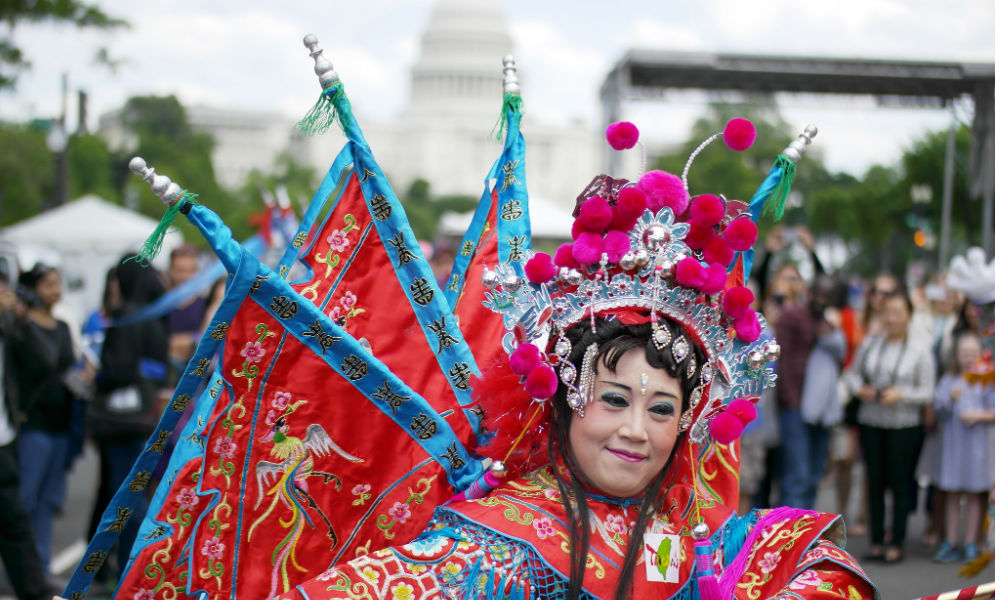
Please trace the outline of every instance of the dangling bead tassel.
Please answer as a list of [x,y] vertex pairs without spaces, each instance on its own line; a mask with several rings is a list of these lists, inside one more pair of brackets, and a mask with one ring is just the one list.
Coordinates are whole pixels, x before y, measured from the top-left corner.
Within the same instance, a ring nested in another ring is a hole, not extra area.
[[694,550],[696,558],[696,574],[700,600],[725,600],[718,580],[714,570],[712,551],[712,543],[708,540],[709,534],[709,528],[706,523],[702,522],[695,525],[693,529],[693,534],[696,539],[694,546]]
[[188,202],[196,204],[197,195],[185,190],[167,209],[157,226],[146,240],[137,255],[130,257],[127,261],[136,260],[146,265],[150,264],[161,251],[165,236],[184,204]]
[[338,102],[346,101],[344,87],[339,80],[334,80],[327,85],[310,111],[296,124],[295,128],[307,135],[323,134],[339,119]]
[[505,93],[501,113],[492,131],[492,135],[496,140],[501,141],[504,139],[504,135],[507,125],[507,114],[512,111],[518,115],[521,113],[523,102],[521,95],[518,93]]
[[771,193],[767,200],[763,212],[772,211],[775,221],[779,220],[783,217],[784,207],[796,174],[796,163],[789,158],[783,155],[779,155],[771,169],[781,169],[781,175],[779,181]]

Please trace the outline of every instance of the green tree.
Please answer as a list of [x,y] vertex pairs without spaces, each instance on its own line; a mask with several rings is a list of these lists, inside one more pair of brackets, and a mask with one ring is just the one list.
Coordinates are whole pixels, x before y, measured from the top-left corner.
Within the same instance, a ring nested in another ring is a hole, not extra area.
[[416,238],[433,242],[437,236],[440,219],[445,212],[467,212],[475,209],[478,201],[474,197],[461,195],[443,196],[436,198],[432,197],[430,183],[420,177],[411,183],[405,195],[400,199]]
[[54,159],[45,142],[45,135],[40,129],[24,124],[0,123],[0,147],[5,149],[0,155],[0,225],[9,225],[39,213],[43,203],[52,192],[53,177],[55,169]]
[[[108,29],[127,26],[126,21],[107,15],[97,5],[74,0],[4,0],[0,5],[0,20],[7,24],[6,31],[0,35],[0,91],[14,87],[19,73],[30,67],[30,61],[13,41],[13,33],[17,25],[24,23],[50,22],[68,24],[83,28],[93,28]],[[103,62],[109,63],[106,49],[100,48],[95,56]]]
[[[241,210],[239,199],[221,188],[215,177],[211,154],[215,142],[210,135],[197,132],[191,127],[183,107],[173,95],[164,97],[154,96],[133,97],[127,101],[122,113],[123,127],[137,136],[138,144],[133,154],[141,156],[160,173],[166,174],[183,188],[192,192],[225,219],[238,240],[249,235],[253,228],[247,223],[231,216]],[[150,193],[146,183],[133,176],[125,179],[126,194],[135,197],[138,211],[157,220],[163,215],[164,208],[158,199]],[[186,238],[197,244],[204,246],[201,236],[184,220],[178,219],[178,223]],[[117,163],[126,162],[129,157],[120,156]]]
[[[917,141],[903,153],[901,186],[908,191],[913,185],[928,185],[932,188],[931,200],[926,209],[926,217],[930,222],[934,231],[940,235],[944,193],[944,175],[946,164],[948,130],[929,133]],[[971,198],[968,182],[971,139],[969,127],[963,125],[956,130],[953,190],[951,239],[963,241],[965,245],[982,244],[981,233],[982,198]]]
[[68,148],[69,174],[69,198],[74,199],[87,194],[94,194],[113,202],[120,202],[120,195],[113,177],[116,166],[116,158],[109,150],[105,141],[97,135],[70,136]]

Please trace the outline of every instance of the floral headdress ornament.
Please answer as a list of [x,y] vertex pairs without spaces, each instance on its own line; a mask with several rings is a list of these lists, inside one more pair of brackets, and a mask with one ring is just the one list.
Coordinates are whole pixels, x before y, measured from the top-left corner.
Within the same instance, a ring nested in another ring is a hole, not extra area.
[[[644,173],[634,182],[598,175],[578,199],[571,242],[558,247],[554,257],[540,252],[521,263],[500,265],[484,272],[485,305],[503,316],[507,332],[503,341],[510,362],[484,374],[477,396],[484,399],[516,382],[519,399],[508,398],[505,411],[487,409],[486,424],[496,435],[490,446],[508,449],[503,464],[513,455],[521,465],[501,464],[494,470],[500,475],[509,467],[519,470],[537,466],[548,420],[536,418],[547,410],[560,381],[567,387],[566,402],[582,414],[591,399],[597,344],[587,347],[579,373],[568,358],[573,347],[565,332],[574,324],[612,315],[628,323],[651,322],[653,343],[662,350],[669,347],[672,357],[699,381],[680,423],[695,444],[705,442],[708,436],[725,445],[739,437],[745,425],[756,417],[755,398],[777,378],[766,365],[780,353],[776,343],[759,341],[764,319],[750,307],[755,297],[739,277],[729,277],[737,253],[749,250],[757,239],[757,228],[745,203],[710,194],[690,196],[685,178],[697,153],[720,136],[733,151],[751,147],[757,131],[747,119],[734,119],[720,132],[695,149],[680,177],[657,169]],[[605,139],[616,150],[632,149],[638,142],[639,128],[627,121],[608,126]],[[709,359],[698,374],[694,353],[685,337],[674,337],[662,323],[664,317],[678,322]],[[526,448],[517,448],[527,438]]]

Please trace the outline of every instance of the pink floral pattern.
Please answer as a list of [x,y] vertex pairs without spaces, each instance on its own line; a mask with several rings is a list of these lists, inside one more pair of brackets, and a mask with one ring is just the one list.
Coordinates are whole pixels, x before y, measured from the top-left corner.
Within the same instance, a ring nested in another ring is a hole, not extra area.
[[617,514],[609,514],[605,522],[606,529],[617,534],[622,534],[626,532],[627,528],[624,517]]
[[761,569],[762,573],[766,574],[773,570],[778,566],[780,559],[780,552],[766,552],[761,560],[757,564]]
[[213,449],[224,458],[231,458],[235,455],[236,449],[236,444],[231,439],[224,437],[220,437],[216,442]]
[[197,500],[197,496],[191,488],[182,488],[176,496],[176,500],[178,503],[181,510],[193,510],[196,506]]
[[359,496],[371,490],[371,486],[368,484],[358,484],[352,488],[352,495],[357,495]]
[[206,540],[201,550],[202,554],[208,557],[209,560],[218,560],[222,559],[225,546],[218,536]]
[[350,312],[357,303],[357,297],[352,291],[347,291],[344,296],[340,299],[340,303],[344,310]]
[[341,252],[348,247],[349,241],[347,234],[340,230],[335,230],[325,239],[331,245],[331,249],[335,252]]
[[153,600],[155,596],[153,590],[144,588],[136,592],[133,596],[133,600]]
[[788,587],[793,590],[803,589],[807,587],[815,587],[820,585],[824,582],[814,570],[806,570],[800,574],[790,583]]
[[263,346],[259,341],[247,342],[247,343],[241,352],[241,354],[248,362],[253,363],[259,362],[263,357],[265,353]]
[[287,392],[276,392],[272,400],[271,405],[278,411],[284,411],[287,407],[288,404],[291,399],[291,394]]
[[409,519],[412,514],[407,504],[400,502],[396,502],[388,511],[389,516],[400,523],[404,523]]
[[536,533],[539,539],[543,539],[556,534],[556,531],[552,524],[551,520],[545,517],[542,517],[534,520],[533,525],[536,530]]

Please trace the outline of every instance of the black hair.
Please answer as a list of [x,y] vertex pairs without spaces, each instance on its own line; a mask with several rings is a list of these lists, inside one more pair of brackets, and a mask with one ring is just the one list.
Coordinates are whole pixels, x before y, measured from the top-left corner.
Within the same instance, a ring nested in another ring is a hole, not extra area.
[[884,295],[883,302],[883,306],[890,298],[901,298],[904,302],[907,308],[909,316],[912,317],[914,310],[914,306],[905,287],[895,289],[895,290]]
[[58,269],[42,262],[36,262],[31,269],[23,272],[19,275],[18,280],[19,285],[34,290],[45,276]]
[[[691,396],[699,385],[701,368],[707,361],[705,354],[678,323],[668,320],[661,321],[671,334],[671,341],[683,336],[692,350],[680,361],[675,360],[669,344],[662,349],[656,348],[651,337],[651,324],[627,325],[613,317],[596,319],[593,330],[588,319],[566,330],[566,336],[573,345],[568,359],[580,372],[586,348],[593,343],[598,343],[597,359],[613,372],[623,355],[636,348],[644,348],[646,361],[654,368],[659,368],[678,380],[682,394],[681,415],[688,409]],[[582,591],[590,533],[590,513],[583,485],[590,482],[583,473],[569,443],[570,424],[575,412],[566,402],[567,386],[560,381],[553,403],[548,450],[552,465],[565,464],[569,473],[568,483],[557,471],[554,478],[559,489],[561,501],[566,511],[570,532],[570,580],[566,598],[578,598]],[[615,600],[622,600],[631,596],[631,580],[642,545],[642,534],[656,510],[664,501],[663,483],[677,451],[686,441],[686,437],[678,436],[667,462],[648,487],[643,495],[638,517],[627,546],[615,594]]]

